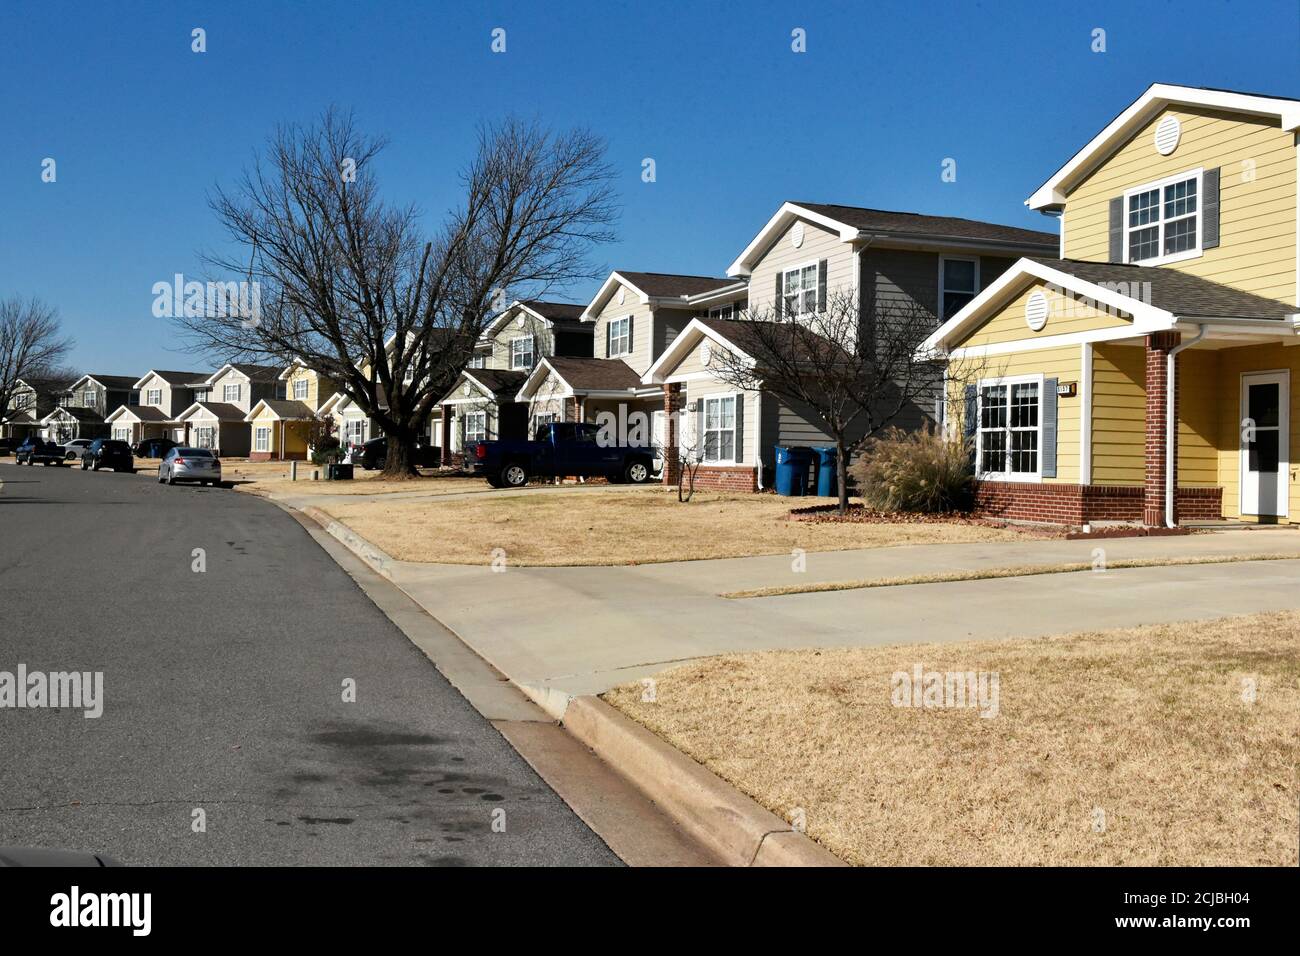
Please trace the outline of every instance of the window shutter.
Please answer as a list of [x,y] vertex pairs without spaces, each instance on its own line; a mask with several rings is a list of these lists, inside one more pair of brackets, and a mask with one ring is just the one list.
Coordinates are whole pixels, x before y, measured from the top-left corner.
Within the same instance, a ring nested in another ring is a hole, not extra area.
[[1202,191],[1202,249],[1217,248],[1220,243],[1219,216],[1220,202],[1220,167],[1203,171]]
[[696,458],[703,460],[705,452],[705,399],[701,398],[697,400],[696,423],[696,432],[693,443],[696,449]]
[[783,311],[783,292],[784,294],[783,280],[784,276],[782,272],[778,271],[775,278],[776,282],[774,312],[775,316],[779,319]]
[[611,354],[612,332],[612,322],[607,321],[605,326],[606,334],[606,339],[605,343],[606,347],[606,358],[609,358]]
[[738,464],[744,461],[744,432],[743,427],[745,399],[745,392],[740,392],[735,394],[735,450],[734,459]]
[[827,306],[827,267],[828,263],[826,258],[818,261],[818,284],[817,307],[818,312],[825,313]]
[[1046,378],[1044,382],[1040,413],[1041,420],[1042,447],[1040,451],[1041,473],[1043,477],[1057,477],[1057,458],[1058,378]]
[[1124,235],[1124,197],[1111,198],[1109,206],[1109,262],[1114,263],[1124,263],[1123,239]]
[[977,386],[973,384],[966,384],[964,391],[964,410],[962,426],[963,430],[963,439],[968,443],[970,456],[973,462],[976,453],[975,440],[978,417],[978,393]]
[[629,352],[633,351],[634,335],[634,317],[630,314],[627,319],[627,348]]

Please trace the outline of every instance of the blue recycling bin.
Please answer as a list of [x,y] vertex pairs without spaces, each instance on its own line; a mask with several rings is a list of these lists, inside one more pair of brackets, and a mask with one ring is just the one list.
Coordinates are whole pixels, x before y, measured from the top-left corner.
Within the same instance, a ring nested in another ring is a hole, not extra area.
[[813,452],[816,477],[816,496],[831,497],[838,495],[837,454],[835,447],[816,447],[810,450]]
[[775,446],[776,472],[776,491],[781,496],[804,496],[807,492],[807,482],[810,451],[806,448]]

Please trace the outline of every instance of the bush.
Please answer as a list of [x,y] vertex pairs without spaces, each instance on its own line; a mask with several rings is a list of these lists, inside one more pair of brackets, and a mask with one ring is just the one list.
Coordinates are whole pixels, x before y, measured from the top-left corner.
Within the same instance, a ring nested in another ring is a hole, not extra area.
[[936,513],[968,510],[971,504],[972,468],[967,442],[950,440],[928,427],[919,431],[907,432],[891,427],[879,437],[870,441],[856,462],[850,468],[867,507],[884,512]]
[[322,439],[319,445],[313,448],[311,458],[313,463],[320,466],[338,462],[346,455],[337,438],[331,436]]

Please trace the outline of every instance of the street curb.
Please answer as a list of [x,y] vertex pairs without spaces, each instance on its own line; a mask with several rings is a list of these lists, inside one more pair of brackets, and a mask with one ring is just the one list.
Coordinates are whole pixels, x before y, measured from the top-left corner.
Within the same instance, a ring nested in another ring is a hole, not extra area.
[[725,864],[736,866],[844,866],[848,865],[715,774],[594,695],[572,698],[561,723],[567,730],[628,779],[694,838],[714,852]]
[[[570,697],[562,708],[555,699],[538,700],[538,690],[507,677],[508,681],[560,721],[560,725],[625,778],[693,838],[730,866],[845,866],[849,865],[697,762],[595,696]],[[299,510],[385,579],[393,581],[390,566],[392,558],[368,540],[314,505]]]

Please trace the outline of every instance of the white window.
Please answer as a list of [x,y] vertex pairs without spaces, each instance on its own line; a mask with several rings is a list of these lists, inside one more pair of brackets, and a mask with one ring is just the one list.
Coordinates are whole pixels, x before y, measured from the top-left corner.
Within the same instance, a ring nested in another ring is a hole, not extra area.
[[782,314],[788,317],[799,317],[813,314],[817,311],[818,295],[818,263],[807,264],[783,272],[782,286],[783,290]]
[[83,394],[83,399],[82,403],[83,407],[91,408],[95,408],[97,403],[97,393],[93,390],[86,390]]
[[113,439],[129,442],[131,437],[131,426],[114,426],[112,434]]
[[472,356],[469,363],[469,368],[487,368],[488,353],[480,351],[476,351]]
[[255,437],[254,450],[260,452],[270,452],[270,440],[271,428],[260,426],[255,428]]
[[353,444],[363,444],[366,440],[366,427],[367,423],[365,419],[354,419],[348,421],[346,434],[349,440]]
[[735,418],[736,396],[730,395],[706,398],[702,400],[704,404],[704,433],[703,438],[704,452],[703,459],[708,462],[735,462],[737,458]]
[[553,422],[559,421],[559,415],[552,412],[550,413],[540,413],[534,416],[533,434],[535,435],[545,426]]
[[978,288],[979,270],[978,259],[940,256],[940,322],[948,320],[975,297]]
[[608,351],[607,357],[611,357],[630,353],[632,348],[631,337],[631,316],[610,320],[607,333]]
[[309,390],[309,381],[305,378],[298,378],[293,383],[293,400],[304,401],[308,400]]
[[1124,253],[1126,262],[1156,264],[1195,257],[1201,254],[1201,169],[1127,190],[1124,200]]
[[466,443],[487,440],[486,412],[480,411],[478,412],[469,412],[464,415],[464,439]]
[[728,320],[733,318],[735,310],[733,304],[728,304],[721,306],[713,307],[708,310],[708,318],[713,319]]
[[31,403],[31,393],[25,392],[17,392],[13,397],[11,404],[12,408],[16,410],[28,407]]
[[511,369],[531,369],[534,364],[534,339],[531,335],[510,339],[510,355]]
[[195,447],[206,449],[211,449],[215,447],[215,426],[197,426],[195,429]]
[[145,405],[162,405],[162,391],[160,387],[157,389],[148,389],[146,393]]
[[223,387],[223,402],[228,403],[238,403],[241,399],[242,386],[239,384],[225,384]]
[[1041,408],[1043,381],[1038,375],[1013,378],[981,381],[978,388],[977,437],[976,454],[980,478],[1036,479],[1041,476],[1040,456],[1041,438]]

